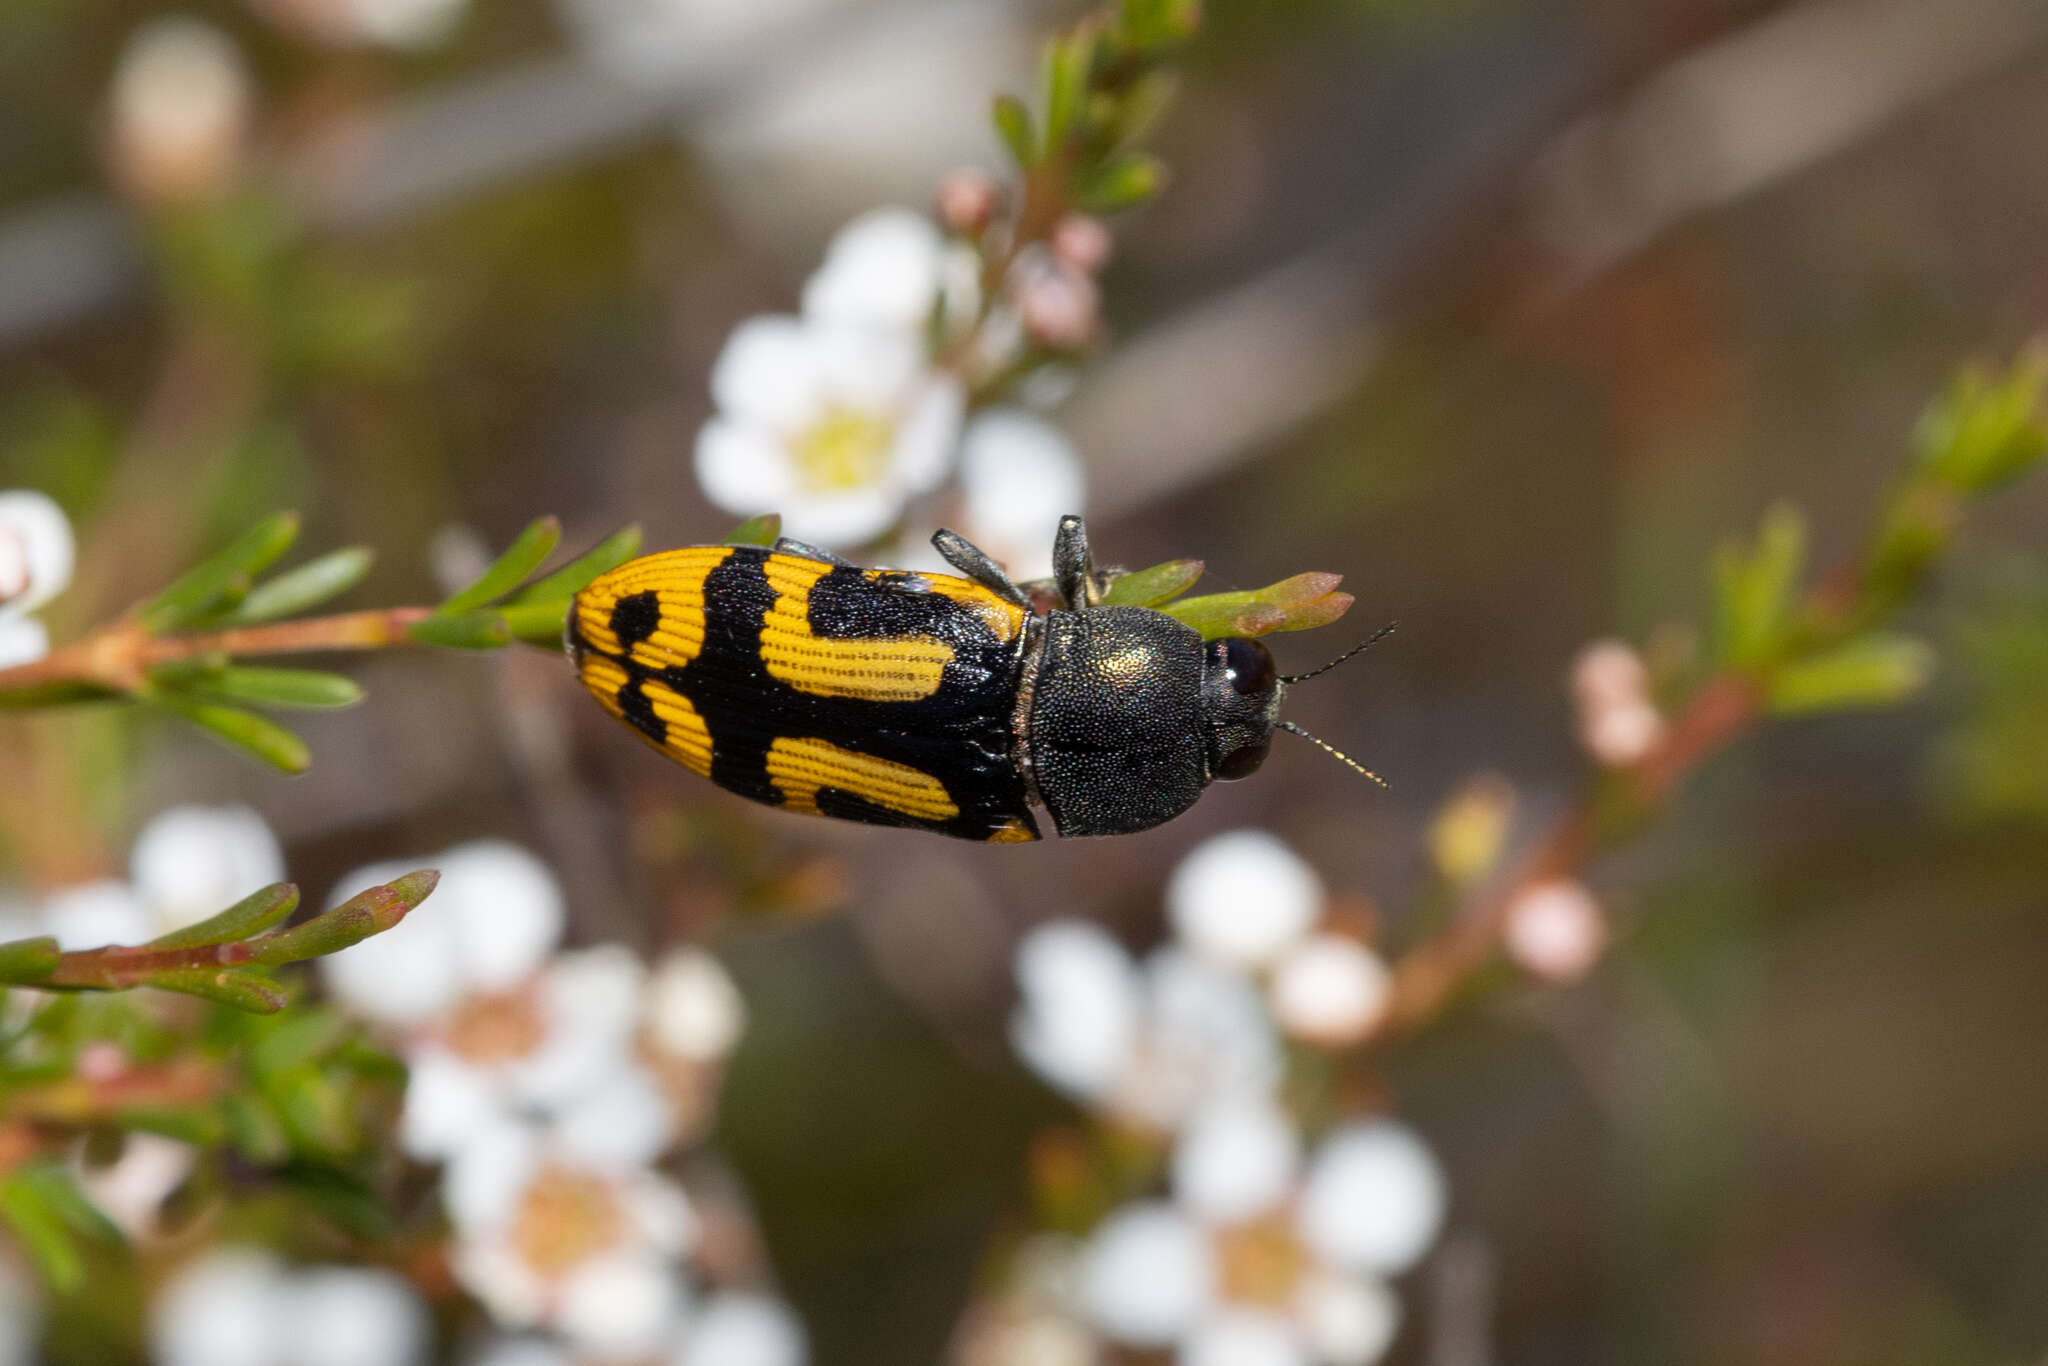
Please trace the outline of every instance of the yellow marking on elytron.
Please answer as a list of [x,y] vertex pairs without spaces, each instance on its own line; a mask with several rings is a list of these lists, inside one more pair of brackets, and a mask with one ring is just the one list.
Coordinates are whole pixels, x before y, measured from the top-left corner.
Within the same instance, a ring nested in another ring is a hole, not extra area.
[[945,666],[954,658],[953,646],[927,636],[879,637],[831,637],[818,635],[811,627],[809,594],[816,582],[835,567],[827,563],[776,554],[763,561],[765,577],[778,596],[764,620],[759,653],[769,674],[796,689],[813,695],[878,702],[907,702],[929,697],[939,690]]
[[785,795],[787,810],[818,814],[817,794],[828,787],[857,796],[875,805],[922,820],[937,822],[957,817],[959,810],[939,780],[906,764],[854,752],[814,737],[781,738],[771,741],[765,767],[772,782]]
[[[1023,628],[1027,613],[1024,608],[1005,600],[983,586],[965,579],[946,575],[922,574],[934,593],[967,607],[978,615],[1000,642],[1005,643],[1015,640]],[[870,571],[869,578],[873,580],[885,571]]]
[[621,599],[652,591],[659,605],[656,628],[647,638],[632,644],[632,660],[650,669],[688,665],[702,650],[705,637],[704,583],[709,574],[733,555],[733,547],[692,547],[636,558],[598,578],[577,596],[578,623],[584,638],[594,649],[617,657],[627,652],[611,627],[612,612]]
[[647,680],[641,685],[655,715],[665,722],[667,739],[661,748],[679,762],[702,776],[710,776],[712,764],[712,739],[705,723],[688,699],[659,681]]
[[987,836],[986,842],[1003,843],[1032,842],[1040,838],[1018,818],[1013,817],[1009,819]]
[[626,718],[620,692],[631,681],[628,672],[616,662],[596,653],[585,653],[580,673],[583,683],[612,716],[628,725],[634,732],[672,758],[701,775],[710,776],[712,743],[708,728],[687,698],[657,680],[648,680],[641,685],[655,715],[664,722],[664,737],[659,742]]

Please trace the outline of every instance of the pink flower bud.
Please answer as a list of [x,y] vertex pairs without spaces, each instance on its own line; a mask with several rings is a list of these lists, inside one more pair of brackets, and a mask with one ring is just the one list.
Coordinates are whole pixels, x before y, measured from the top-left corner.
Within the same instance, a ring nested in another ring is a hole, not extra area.
[[1508,955],[1532,974],[1553,981],[1573,981],[1585,975],[1599,959],[1608,940],[1605,916],[1589,890],[1577,880],[1561,880],[1528,887],[1517,894],[1507,911],[1504,935]]
[[961,167],[949,172],[940,182],[936,197],[938,217],[949,230],[966,237],[978,237],[989,225],[995,214],[1000,192],[992,178],[977,168]]
[[188,201],[223,190],[239,168],[248,131],[252,100],[250,81],[239,52],[226,34],[198,20],[180,16],[153,20],[135,32],[123,52],[110,94],[110,155],[116,177],[138,198],[155,203]]
[[1598,762],[1613,767],[1624,767],[1642,760],[1664,737],[1666,725],[1651,696],[1649,673],[1640,656],[1628,644],[1615,640],[1602,640],[1589,645],[1575,658],[1570,677],[1580,714],[1580,741]]
[[1114,242],[1112,232],[1100,218],[1082,214],[1066,214],[1055,224],[1051,238],[1051,247],[1058,258],[1079,271],[1092,275],[1100,272],[1111,258]]
[[1062,263],[1045,262],[1027,271],[1017,288],[1018,311],[1027,335],[1038,344],[1056,350],[1073,350],[1085,345],[1094,339],[1099,323],[1099,292],[1091,277]]

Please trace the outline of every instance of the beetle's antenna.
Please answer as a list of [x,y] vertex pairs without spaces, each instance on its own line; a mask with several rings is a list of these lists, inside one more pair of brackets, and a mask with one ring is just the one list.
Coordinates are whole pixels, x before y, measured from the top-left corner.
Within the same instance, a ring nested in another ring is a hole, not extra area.
[[1366,649],[1394,631],[1399,623],[1390,622],[1364,641],[1326,664],[1303,674],[1282,676],[1280,682],[1291,685],[1312,678],[1330,670]]
[[1274,723],[1276,727],[1305,738],[1384,788],[1390,786],[1379,775],[1361,765],[1342,752],[1292,722],[1280,720]]

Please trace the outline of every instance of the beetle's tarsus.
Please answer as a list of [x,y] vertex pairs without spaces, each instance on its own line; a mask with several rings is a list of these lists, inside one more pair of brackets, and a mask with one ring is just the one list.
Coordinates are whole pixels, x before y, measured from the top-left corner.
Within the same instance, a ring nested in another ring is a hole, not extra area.
[[1060,520],[1053,552],[1054,578],[1069,610],[1082,610],[1096,605],[1101,595],[1101,584],[1096,574],[1083,519],[1077,515],[1067,515]]

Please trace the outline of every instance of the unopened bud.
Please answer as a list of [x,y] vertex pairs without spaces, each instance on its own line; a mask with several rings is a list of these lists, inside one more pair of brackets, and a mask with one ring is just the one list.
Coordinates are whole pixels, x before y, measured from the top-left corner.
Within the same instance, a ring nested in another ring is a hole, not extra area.
[[1513,788],[1498,775],[1485,775],[1467,783],[1439,810],[1429,829],[1429,842],[1434,861],[1446,881],[1458,886],[1485,875],[1497,861],[1511,822],[1515,800]]
[[251,114],[252,87],[240,52],[225,34],[196,18],[172,16],[149,21],[131,36],[116,71],[110,96],[110,153],[115,177],[138,198],[151,203],[189,202],[219,192],[233,180],[241,160]]
[[1017,288],[1018,311],[1027,335],[1037,344],[1055,350],[1078,349],[1093,340],[1099,324],[1099,291],[1091,277],[1057,261],[1041,263],[1027,272]]
[[977,168],[962,167],[949,172],[941,181],[936,194],[937,216],[951,232],[971,238],[978,237],[993,221],[1000,195],[999,188],[991,177]]
[[1613,767],[1623,767],[1639,761],[1664,738],[1665,723],[1651,696],[1648,669],[1634,649],[1616,639],[1594,642],[1579,653],[1571,672],[1572,687],[1580,710],[1580,740],[1598,762]]
[[1346,935],[1327,933],[1310,936],[1289,950],[1275,967],[1270,989],[1275,1017],[1287,1033],[1310,1044],[1339,1048],[1360,1041],[1378,1024],[1389,1002],[1393,980],[1385,964],[1364,944]]
[[1518,893],[1507,909],[1504,931],[1505,946],[1511,958],[1534,975],[1554,981],[1573,981],[1585,975],[1600,958],[1607,941],[1606,919],[1597,901],[1583,884],[1575,880],[1562,880],[1534,885]]
[[1051,237],[1052,250],[1057,257],[1075,269],[1091,275],[1099,273],[1108,263],[1112,255],[1114,240],[1110,228],[1100,219],[1089,215],[1072,213],[1062,216],[1055,225]]

